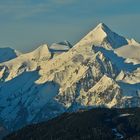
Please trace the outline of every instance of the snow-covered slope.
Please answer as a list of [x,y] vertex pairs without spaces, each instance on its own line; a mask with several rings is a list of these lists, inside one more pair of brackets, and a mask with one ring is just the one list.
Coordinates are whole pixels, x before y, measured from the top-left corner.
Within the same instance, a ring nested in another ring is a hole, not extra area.
[[15,58],[21,54],[22,53],[20,53],[17,51],[11,48],[0,48],[0,63],[10,60],[14,58]]
[[126,62],[128,63],[132,63],[131,62],[135,64],[136,64],[140,63],[140,44],[133,39],[132,38],[129,42],[129,44],[121,47],[115,50],[115,51],[117,54],[118,55],[122,57],[126,58]]
[[[132,63],[126,63],[127,58],[123,58],[116,54],[116,50],[121,49],[132,43],[139,48],[138,44],[117,34],[112,31],[104,24],[100,24],[73,47],[67,42],[62,42],[51,46],[43,45],[32,52],[18,56],[17,58],[11,60],[0,64],[0,76],[1,80],[0,85],[0,119],[9,130],[15,130],[27,124],[42,121],[56,116],[64,112],[77,110],[80,108],[88,108],[101,106],[110,108],[115,107],[119,108],[126,107],[140,107],[140,69],[140,64],[135,65]],[[53,51],[60,51],[63,52],[56,56]]]
[[0,75],[1,81],[7,81],[12,79],[13,78],[14,78],[20,74],[26,71],[32,71],[37,69],[38,67],[38,63],[40,62],[49,60],[51,58],[51,54],[49,50],[47,45],[46,44],[39,47],[35,50],[32,52],[24,54],[21,55],[16,58],[6,62],[0,64],[0,68],[1,70]]

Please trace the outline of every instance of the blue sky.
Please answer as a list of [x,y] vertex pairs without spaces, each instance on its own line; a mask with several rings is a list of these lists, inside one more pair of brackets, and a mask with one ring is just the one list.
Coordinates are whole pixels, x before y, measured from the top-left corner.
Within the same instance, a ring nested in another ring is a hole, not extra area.
[[129,38],[133,37],[138,41],[140,41],[140,32],[139,27],[140,29],[140,0],[0,0],[0,47],[11,47],[24,52],[29,51],[35,49],[39,45],[45,43],[50,44],[54,42],[59,42],[64,40],[68,40],[73,44],[75,43],[82,37],[99,23],[103,22],[107,25],[114,31]]

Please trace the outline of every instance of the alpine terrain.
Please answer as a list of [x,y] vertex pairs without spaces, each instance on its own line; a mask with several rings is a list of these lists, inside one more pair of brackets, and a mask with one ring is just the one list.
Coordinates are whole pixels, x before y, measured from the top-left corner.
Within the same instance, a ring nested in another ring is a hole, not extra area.
[[114,32],[110,29],[104,23],[100,23],[97,27],[92,30],[76,44],[73,46],[67,41],[55,43],[50,46],[43,44],[33,51],[25,54],[17,53],[17,51],[12,51],[6,48],[0,49],[0,123],[8,132],[14,131],[26,125],[51,119],[65,112],[73,112],[82,109],[99,108],[97,107],[110,108],[127,108],[140,107],[140,44],[133,39],[128,39]]

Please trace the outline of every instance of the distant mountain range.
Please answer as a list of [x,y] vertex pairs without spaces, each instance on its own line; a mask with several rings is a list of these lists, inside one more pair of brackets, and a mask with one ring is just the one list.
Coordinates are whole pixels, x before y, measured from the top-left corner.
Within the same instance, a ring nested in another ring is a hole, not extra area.
[[128,39],[117,34],[107,27],[104,23],[101,23],[83,38],[79,42],[73,46],[67,41],[52,44],[51,46],[44,44],[39,47],[34,51],[24,54],[9,48],[4,48],[0,49],[0,121],[3,127],[10,132],[11,131],[16,130],[28,124],[30,124],[48,120],[57,116],[65,112],[72,112],[81,109],[86,109],[102,107],[111,108],[125,108],[140,107],[140,44],[133,39]]

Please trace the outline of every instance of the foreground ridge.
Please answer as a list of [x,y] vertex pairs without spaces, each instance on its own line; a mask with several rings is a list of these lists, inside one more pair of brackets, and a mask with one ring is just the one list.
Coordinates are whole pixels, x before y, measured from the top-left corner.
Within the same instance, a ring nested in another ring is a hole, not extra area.
[[5,140],[28,140],[32,139],[33,140],[37,139],[40,140],[46,140],[44,139],[50,140],[65,139],[69,140],[73,139],[74,140],[79,139],[79,140],[83,139],[88,140],[88,139],[92,140],[93,139],[97,140],[101,139],[106,140],[118,140],[122,139],[129,140],[133,139],[134,140],[138,140],[140,137],[140,129],[135,127],[136,125],[139,126],[140,119],[139,117],[140,109],[136,108],[130,109],[113,109],[98,108],[87,111],[83,110],[73,113],[68,113],[62,114],[62,115],[47,122],[45,122],[33,125],[28,126],[18,131],[11,134],[4,139]]

